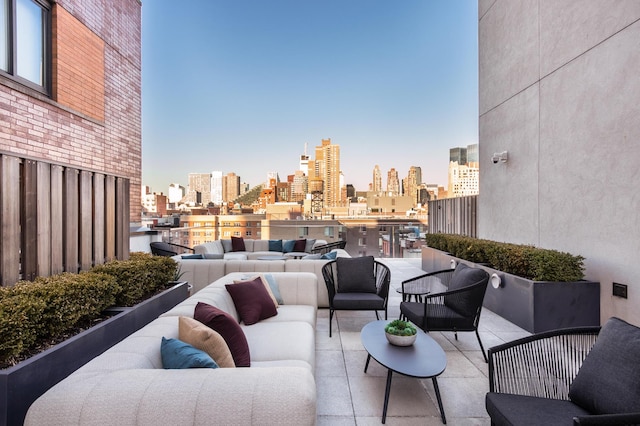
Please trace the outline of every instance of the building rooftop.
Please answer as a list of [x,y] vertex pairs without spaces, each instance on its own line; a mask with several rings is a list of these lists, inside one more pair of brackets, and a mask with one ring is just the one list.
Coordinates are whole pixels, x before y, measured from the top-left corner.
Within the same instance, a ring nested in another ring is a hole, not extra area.
[[[377,319],[372,311],[337,311],[334,317],[333,337],[329,338],[329,309],[318,309],[316,336],[316,382],[318,395],[317,414],[318,425],[380,425],[386,382],[387,370],[372,359],[365,375],[364,368],[367,356],[360,339],[360,331],[365,324]],[[458,333],[458,341],[451,332],[431,332],[430,335],[444,348],[447,358],[447,369],[437,378],[448,425],[488,425],[490,421],[485,409],[484,398],[489,388],[488,367],[483,358],[474,333],[466,332]],[[386,425],[442,425],[431,379],[417,379],[394,374],[391,388]],[[479,327],[481,337],[486,349],[530,334],[484,308]],[[396,290],[404,280],[423,273],[420,258],[393,258],[381,260],[391,268],[391,282],[388,319],[398,319],[401,296]]]

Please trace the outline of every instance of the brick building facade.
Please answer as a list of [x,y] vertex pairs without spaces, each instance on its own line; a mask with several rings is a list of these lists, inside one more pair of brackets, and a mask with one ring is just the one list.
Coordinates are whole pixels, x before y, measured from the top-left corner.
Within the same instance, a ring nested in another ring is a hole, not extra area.
[[0,50],[0,223],[0,285],[12,285],[18,280],[67,271],[76,272],[114,258],[125,259],[129,253],[129,224],[141,221],[141,5],[140,0],[34,0],[28,1],[6,0],[8,24],[4,29],[7,49]]

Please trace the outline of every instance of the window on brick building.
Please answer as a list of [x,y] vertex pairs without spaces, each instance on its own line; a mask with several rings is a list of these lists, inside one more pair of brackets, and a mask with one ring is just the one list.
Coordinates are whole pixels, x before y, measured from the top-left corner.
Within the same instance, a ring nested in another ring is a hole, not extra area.
[[28,86],[47,93],[49,89],[50,72],[49,57],[51,36],[50,13],[50,6],[47,2],[39,0],[0,0],[0,33],[2,37],[0,44],[0,69],[3,73]]

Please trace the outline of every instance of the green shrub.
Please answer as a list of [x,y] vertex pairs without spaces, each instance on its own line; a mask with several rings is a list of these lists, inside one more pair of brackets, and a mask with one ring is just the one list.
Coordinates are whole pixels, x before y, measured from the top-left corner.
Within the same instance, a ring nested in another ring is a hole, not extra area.
[[429,247],[447,252],[454,256],[471,262],[483,264],[489,267],[508,273],[537,281],[580,281],[584,275],[584,257],[567,253],[530,246],[498,242],[457,235],[441,234],[428,234],[424,237]]
[[21,281],[14,286],[0,289],[0,333],[3,337],[0,341],[0,360],[5,361],[33,348],[38,342],[64,333],[76,327],[79,323],[99,317],[102,311],[114,304],[116,295],[119,291],[119,287],[114,277],[93,272],[84,272],[79,274],[65,273],[48,277],[38,277],[33,282]]
[[92,270],[98,272],[105,273],[115,277],[121,287],[121,291],[116,298],[116,305],[121,306],[132,306],[152,294],[167,287],[167,283],[173,279],[177,269],[177,263],[169,257],[158,256],[154,256],[144,253],[131,253],[129,260],[114,260],[102,265],[95,266]]

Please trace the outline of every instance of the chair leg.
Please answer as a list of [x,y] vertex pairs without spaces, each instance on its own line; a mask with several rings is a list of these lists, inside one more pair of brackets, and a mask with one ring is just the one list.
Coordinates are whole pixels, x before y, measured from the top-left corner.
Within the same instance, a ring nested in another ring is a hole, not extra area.
[[485,361],[487,363],[488,363],[488,359],[482,343],[478,332],[477,327],[475,331],[481,350]]
[[377,320],[381,319],[379,317],[379,315],[377,309],[375,312]]
[[329,325],[330,337],[332,337],[332,321],[334,313],[333,309],[330,309],[330,323]]

